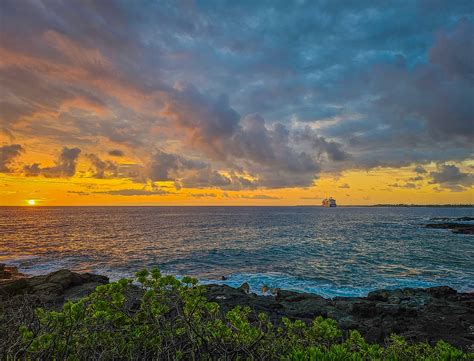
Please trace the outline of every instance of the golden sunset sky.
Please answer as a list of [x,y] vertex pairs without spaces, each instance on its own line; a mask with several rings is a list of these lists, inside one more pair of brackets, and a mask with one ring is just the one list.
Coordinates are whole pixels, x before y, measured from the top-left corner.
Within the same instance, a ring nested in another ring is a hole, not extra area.
[[24,1],[0,2],[0,205],[27,205],[30,199],[41,205],[320,205],[323,198],[333,196],[340,205],[365,205],[383,203],[446,204],[473,203],[474,73],[474,20],[468,1],[443,5],[433,2],[394,3],[389,11],[383,6],[360,7],[343,2],[252,3],[238,2],[221,6],[219,2]]

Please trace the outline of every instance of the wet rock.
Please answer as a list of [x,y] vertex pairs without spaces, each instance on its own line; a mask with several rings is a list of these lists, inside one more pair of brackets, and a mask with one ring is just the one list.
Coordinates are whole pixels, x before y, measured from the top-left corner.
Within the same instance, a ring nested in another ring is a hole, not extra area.
[[248,283],[246,282],[242,284],[239,288],[239,289],[243,291],[247,294],[250,292],[250,288]]
[[462,234],[467,234],[471,235],[474,234],[474,224],[468,224],[456,223],[449,222],[445,223],[434,223],[426,224],[425,226],[426,228],[443,229],[448,229],[452,231],[453,233]]
[[432,287],[428,289],[429,294],[433,295],[435,297],[442,298],[451,295],[453,295],[457,294],[457,291],[450,287],[446,286],[440,286],[438,287]]
[[275,296],[277,296],[280,291],[280,288],[270,288],[270,295]]
[[390,291],[386,290],[375,290],[377,291],[370,292],[367,297],[368,300],[373,301],[387,301],[389,296],[390,296]]

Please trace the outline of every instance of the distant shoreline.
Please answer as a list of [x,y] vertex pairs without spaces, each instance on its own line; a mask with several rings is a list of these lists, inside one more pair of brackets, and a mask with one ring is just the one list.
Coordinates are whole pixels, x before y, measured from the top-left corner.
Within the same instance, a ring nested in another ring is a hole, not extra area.
[[[407,204],[377,204],[373,205],[338,205],[337,208],[349,208],[353,207],[364,208],[372,208],[376,207],[391,208],[474,208],[474,204],[441,204],[429,205]],[[295,207],[319,207],[324,208],[319,205],[298,205]]]

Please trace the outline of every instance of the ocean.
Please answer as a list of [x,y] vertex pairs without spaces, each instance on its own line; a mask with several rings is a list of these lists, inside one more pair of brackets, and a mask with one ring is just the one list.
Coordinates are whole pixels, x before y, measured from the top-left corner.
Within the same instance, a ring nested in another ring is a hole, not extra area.
[[435,217],[473,217],[473,208],[405,208],[351,207],[326,208],[314,207],[0,207],[0,262],[18,266],[21,271],[30,274],[42,274],[63,268],[79,271],[104,274],[113,279],[132,276],[139,269],[159,267],[163,272],[180,276],[188,275],[196,277],[203,283],[224,283],[235,287],[247,281],[253,291],[258,292],[263,285],[304,292],[316,293],[326,297],[343,296],[363,296],[372,290],[382,288],[421,287],[448,285],[460,291],[474,291],[474,236],[455,234],[448,230],[423,228],[423,224]]

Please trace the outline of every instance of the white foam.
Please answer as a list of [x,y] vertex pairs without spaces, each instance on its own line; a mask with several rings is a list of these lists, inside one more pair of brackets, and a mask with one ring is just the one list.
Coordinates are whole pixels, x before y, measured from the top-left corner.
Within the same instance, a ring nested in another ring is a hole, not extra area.
[[367,295],[373,289],[369,287],[360,287],[340,286],[326,282],[319,282],[311,280],[306,280],[279,273],[273,273],[255,274],[245,273],[243,274],[235,274],[231,275],[225,280],[216,280],[210,279],[200,280],[200,284],[225,284],[234,287],[238,287],[245,282],[249,283],[250,291],[257,294],[262,294],[262,286],[265,285],[269,288],[278,288],[298,292],[313,293],[328,298],[332,298],[337,296],[354,297],[359,297]]

